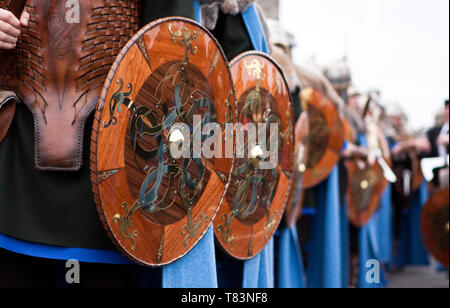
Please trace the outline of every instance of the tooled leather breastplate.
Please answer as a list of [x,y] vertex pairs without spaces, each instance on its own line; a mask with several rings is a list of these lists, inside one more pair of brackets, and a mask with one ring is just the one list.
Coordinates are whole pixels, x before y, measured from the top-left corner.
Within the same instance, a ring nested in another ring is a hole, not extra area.
[[[115,58],[127,42],[139,29],[139,0],[124,1],[116,0],[27,0],[27,9],[31,16],[28,28],[24,29],[16,49],[10,52],[0,51],[0,88],[14,91],[33,113],[35,128],[35,168],[46,171],[76,171],[81,167],[83,138],[85,122],[94,109],[106,77]],[[0,7],[6,8],[9,4],[9,0],[0,0]]]

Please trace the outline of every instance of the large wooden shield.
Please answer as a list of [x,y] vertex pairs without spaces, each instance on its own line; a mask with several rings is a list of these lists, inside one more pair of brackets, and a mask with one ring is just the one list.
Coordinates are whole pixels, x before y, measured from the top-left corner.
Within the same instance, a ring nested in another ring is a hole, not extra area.
[[411,192],[412,194],[417,191],[419,190],[425,179],[424,178],[420,162],[419,154],[414,152],[415,151],[410,151],[408,154],[411,160],[412,178],[411,186],[412,188]]
[[285,222],[287,227],[290,228],[295,225],[301,216],[301,212],[303,205],[304,196],[303,177],[306,170],[307,158],[307,148],[303,139],[304,137],[304,130],[308,130],[309,127],[308,122],[308,117],[306,112],[303,112],[297,121],[295,128],[295,149],[294,164],[292,180],[292,187],[286,207],[285,212]]
[[439,191],[432,196],[425,206],[422,212],[421,223],[421,231],[424,242],[427,249],[432,256],[444,266],[448,269],[449,263],[449,189],[445,189]]
[[312,188],[320,183],[327,178],[340,159],[341,152],[344,142],[344,126],[336,107],[327,97],[318,91],[311,88],[303,89],[301,96],[303,108],[304,108],[309,120],[304,122],[305,124],[300,130],[300,137],[305,146],[307,154],[306,165],[300,166],[303,171],[303,185],[304,189]]
[[409,151],[402,154],[399,160],[393,162],[394,171],[398,179],[398,180],[393,187],[393,191],[399,203],[402,202],[402,208],[408,209],[410,205],[415,192],[419,190],[424,181],[424,177],[422,171],[418,154],[413,151]]
[[[348,204],[348,216],[351,223],[357,227],[361,227],[367,224],[378,208],[381,197],[387,187],[388,183],[384,175],[383,170],[378,163],[370,166],[361,167],[356,160],[349,160],[345,163],[348,173],[348,188],[347,192]],[[377,135],[373,137],[376,138],[378,146],[382,151],[384,160],[392,166],[389,148],[385,137],[379,129]]]
[[[206,125],[216,123],[221,125],[234,122],[234,91],[228,63],[218,43],[209,32],[192,20],[180,18],[168,18],[151,23],[136,34],[123,50],[112,67],[96,111],[91,148],[91,163],[93,188],[101,219],[114,244],[128,257],[139,264],[152,266],[165,265],[185,255],[203,236],[212,222],[225,196],[234,157],[226,159],[221,155],[205,158],[202,151],[195,144],[194,140],[205,142],[209,139],[201,132]],[[216,155],[225,140],[221,132],[217,137]]]
[[[239,259],[249,259],[261,252],[275,232],[282,218],[291,185],[291,178],[294,148],[293,128],[293,113],[289,90],[280,68],[271,58],[264,54],[256,52],[250,52],[240,55],[231,62],[231,71],[235,84],[238,114],[237,121],[245,135],[245,140],[240,140],[236,135],[236,160],[231,182],[226,198],[214,222],[215,232],[216,237],[224,249],[232,256]],[[258,138],[258,142],[248,142],[252,125],[258,130],[258,134],[266,132],[265,138]],[[276,160],[272,160],[262,153],[269,150],[269,145],[275,145]],[[267,129],[260,129],[257,124],[267,124]],[[270,160],[273,164],[271,168],[264,167]],[[276,131],[268,128],[277,127]]]
[[383,172],[380,166],[376,164],[367,168],[362,168],[354,161],[346,161],[346,167],[349,174],[349,180],[347,196],[349,205],[348,210],[348,216],[350,221],[354,226],[361,227],[368,223],[371,218],[378,208],[381,195],[385,187],[384,185],[385,181],[383,176]]

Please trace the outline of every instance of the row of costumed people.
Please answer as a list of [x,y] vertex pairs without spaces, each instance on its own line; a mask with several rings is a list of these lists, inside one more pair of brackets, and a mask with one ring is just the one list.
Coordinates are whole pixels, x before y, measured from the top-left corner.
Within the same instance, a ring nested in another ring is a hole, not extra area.
[[[271,30],[272,55],[283,67],[297,108],[295,112],[297,121],[296,139],[309,150],[308,155],[298,162],[303,178],[303,193],[294,215],[298,220],[289,232],[303,244],[302,250],[297,246],[297,263],[291,258],[284,261],[293,263],[283,273],[283,264],[278,264],[279,287],[345,288],[349,287],[368,288],[385,287],[389,285],[388,274],[402,269],[406,266],[426,266],[440,258],[445,265],[437,263],[438,270],[448,271],[448,219],[448,199],[445,203],[445,195],[448,191],[448,99],[440,123],[428,131],[412,133],[408,130],[407,115],[397,104],[381,105],[379,91],[362,94],[353,85],[351,72],[346,59],[321,68],[314,63],[310,65],[297,65],[292,62],[292,55],[296,40],[276,21],[269,21]],[[441,253],[436,253],[426,235],[424,206],[433,204],[440,193],[444,195],[442,220],[447,228],[435,234]],[[342,121],[334,121],[324,107],[309,101],[305,90],[313,89],[323,94],[334,107]],[[344,136],[343,147],[339,148],[333,142],[338,135]],[[302,129],[302,115],[308,120],[309,133]],[[371,271],[374,265],[380,270],[375,279]],[[426,176],[433,169],[434,177]],[[336,154],[330,156],[326,147]],[[298,271],[292,271],[296,263]],[[333,131],[342,131],[334,136]],[[299,201],[294,200],[292,207]],[[287,217],[292,216],[288,211]]]
[[[412,199],[408,212],[402,208],[398,254],[393,257],[394,233],[393,188],[393,176],[381,161],[391,163],[391,153],[402,153],[404,143],[387,139],[380,128],[386,119],[375,92],[367,97],[351,90],[351,74],[344,61],[329,67],[323,72],[314,68],[293,65],[291,57],[293,39],[274,21],[266,22],[263,12],[253,0],[206,1],[166,0],[144,2],[140,6],[132,1],[118,1],[129,10],[141,9],[141,25],[136,20],[132,28],[136,31],[143,25],[163,17],[180,16],[195,20],[211,31],[229,61],[246,51],[255,50],[272,56],[281,65],[289,88],[295,120],[296,156],[291,192],[283,222],[261,252],[247,260],[241,261],[231,257],[218,247],[214,237],[215,230],[211,225],[199,242],[180,259],[162,267],[150,268],[135,265],[114,248],[104,231],[96,210],[90,175],[90,167],[86,163],[76,172],[39,170],[34,167],[36,146],[33,137],[33,120],[25,104],[17,104],[14,117],[5,138],[0,133],[0,168],[6,175],[0,179],[0,265],[3,274],[0,278],[0,286],[14,284],[28,286],[39,285],[64,286],[65,260],[74,259],[83,263],[83,284],[90,286],[123,286],[182,288],[242,287],[246,288],[357,287],[378,287],[387,285],[384,274],[393,267],[429,262],[419,234],[419,213],[427,198],[426,184],[422,183]],[[379,283],[372,283],[366,279],[368,260],[379,260],[382,270]],[[28,28],[39,23],[32,17],[48,8],[29,0],[26,7],[31,17]],[[91,139],[90,125],[85,125],[83,161],[90,162],[89,143]],[[178,35],[169,28],[175,42],[177,35],[185,39],[183,48],[187,50],[189,37],[180,31]],[[426,143],[418,141],[413,144],[420,151],[427,151]],[[64,1],[54,0],[51,9],[61,6]],[[137,234],[127,234],[124,238],[136,240]],[[0,7],[7,8],[10,1],[0,1]],[[419,254],[424,256],[418,261],[408,260]],[[55,274],[38,277],[35,272]],[[2,91],[2,102],[8,102],[3,97],[11,94]],[[272,219],[268,219],[267,229],[271,231]],[[24,192],[17,192],[17,186],[26,188]],[[104,1],[105,7],[112,6],[111,1]],[[253,247],[251,239],[249,256]],[[190,59],[186,50],[185,60]]]

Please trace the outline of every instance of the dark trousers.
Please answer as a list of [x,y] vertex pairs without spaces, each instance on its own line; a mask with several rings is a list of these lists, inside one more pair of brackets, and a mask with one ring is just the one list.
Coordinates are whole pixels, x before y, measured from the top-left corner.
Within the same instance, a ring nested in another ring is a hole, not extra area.
[[133,287],[142,288],[161,288],[161,269],[144,268],[136,265],[116,265],[100,264],[80,263],[80,284],[68,284],[66,281],[66,275],[70,268],[66,268],[66,261],[50,260],[31,257],[13,253],[0,248],[0,288],[68,288],[72,287],[81,288],[129,288]]

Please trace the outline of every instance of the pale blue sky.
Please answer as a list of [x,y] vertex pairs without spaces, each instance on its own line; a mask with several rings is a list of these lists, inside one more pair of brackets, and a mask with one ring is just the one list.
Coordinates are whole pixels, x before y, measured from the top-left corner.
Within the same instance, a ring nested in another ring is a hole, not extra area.
[[319,64],[327,64],[347,54],[353,71],[355,84],[363,91],[375,88],[382,90],[384,102],[399,102],[408,114],[412,127],[417,128],[432,125],[435,114],[442,108],[444,99],[449,96],[449,0],[281,0],[281,23],[296,36],[298,45],[293,58],[298,62],[307,62],[314,56]]

